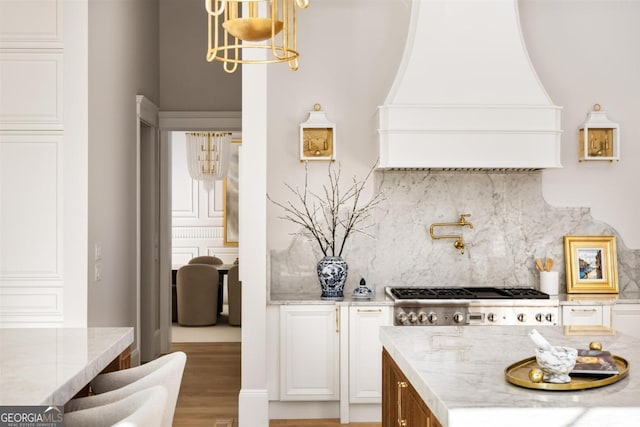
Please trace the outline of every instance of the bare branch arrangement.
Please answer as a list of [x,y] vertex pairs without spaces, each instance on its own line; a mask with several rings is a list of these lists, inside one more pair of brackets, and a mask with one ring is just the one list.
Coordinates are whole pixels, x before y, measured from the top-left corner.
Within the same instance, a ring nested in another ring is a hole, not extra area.
[[341,168],[340,164],[336,167],[334,162],[329,162],[328,173],[329,183],[322,186],[322,194],[317,194],[308,190],[308,167],[305,161],[305,180],[303,189],[284,184],[294,196],[294,202],[279,203],[267,195],[270,201],[284,210],[285,214],[279,218],[290,221],[304,228],[303,234],[310,234],[313,240],[317,242],[324,256],[341,256],[348,238],[354,233],[360,233],[370,236],[365,230],[372,225],[364,225],[364,221],[370,216],[371,210],[383,200],[384,196],[382,192],[376,192],[368,202],[360,206],[362,192],[368,179],[374,171],[375,163],[362,181],[358,181],[354,175],[351,186],[343,194],[340,190],[339,185],[341,174]]

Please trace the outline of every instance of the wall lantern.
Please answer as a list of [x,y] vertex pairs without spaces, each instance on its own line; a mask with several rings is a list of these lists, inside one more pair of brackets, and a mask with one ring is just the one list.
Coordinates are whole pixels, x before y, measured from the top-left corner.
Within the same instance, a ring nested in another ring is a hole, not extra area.
[[223,179],[227,176],[229,154],[231,139],[231,133],[227,132],[188,132],[186,134],[188,171],[192,179],[207,182],[212,185],[214,181]]
[[579,160],[598,160],[619,161],[619,124],[608,119],[606,111],[600,111],[601,108],[599,104],[595,104],[592,112],[587,113],[587,119],[584,124],[580,126],[580,149]]
[[[309,0],[205,0],[205,8],[208,14],[208,49],[206,58],[208,62],[216,60],[224,63],[224,70],[229,73],[233,73],[237,68],[238,64],[262,64],[280,62],[288,62],[290,69],[295,71],[298,67],[298,57],[296,35],[296,6],[303,9],[309,6]],[[268,54],[266,59],[244,59],[241,52],[246,49],[268,49]],[[244,3],[248,4],[246,8],[242,8]]]
[[314,111],[309,112],[308,120],[300,125],[300,161],[311,160],[334,160],[336,152],[336,127],[334,123],[329,122],[324,111],[321,111],[321,104],[314,104]]

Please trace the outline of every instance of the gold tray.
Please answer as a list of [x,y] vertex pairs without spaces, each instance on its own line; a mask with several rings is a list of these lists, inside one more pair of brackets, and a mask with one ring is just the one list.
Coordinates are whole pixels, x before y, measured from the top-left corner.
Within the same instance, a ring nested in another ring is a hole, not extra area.
[[629,364],[624,358],[614,355],[612,356],[620,373],[604,377],[579,374],[571,374],[571,382],[562,384],[540,382],[536,384],[529,379],[529,371],[535,368],[539,368],[535,357],[526,358],[509,366],[505,369],[505,376],[507,381],[518,386],[532,389],[553,390],[579,390],[600,387],[615,383],[628,375],[629,369]]

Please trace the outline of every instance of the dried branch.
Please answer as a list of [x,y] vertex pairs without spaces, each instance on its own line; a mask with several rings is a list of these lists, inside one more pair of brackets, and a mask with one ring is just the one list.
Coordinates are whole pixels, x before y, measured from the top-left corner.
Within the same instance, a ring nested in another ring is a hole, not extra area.
[[371,226],[363,226],[364,221],[370,217],[370,211],[384,199],[384,195],[380,192],[375,193],[371,200],[360,207],[361,196],[368,180],[375,168],[375,163],[361,182],[353,178],[351,186],[342,194],[339,185],[341,174],[341,167],[338,163],[337,169],[330,163],[328,169],[329,184],[323,185],[321,195],[308,190],[308,167],[305,161],[305,171],[304,190],[302,191],[285,183],[286,188],[295,196],[296,203],[289,201],[285,204],[276,201],[267,195],[267,199],[284,210],[285,216],[279,217],[302,227],[311,234],[325,256],[341,256],[348,238],[356,232],[371,237],[365,230]]

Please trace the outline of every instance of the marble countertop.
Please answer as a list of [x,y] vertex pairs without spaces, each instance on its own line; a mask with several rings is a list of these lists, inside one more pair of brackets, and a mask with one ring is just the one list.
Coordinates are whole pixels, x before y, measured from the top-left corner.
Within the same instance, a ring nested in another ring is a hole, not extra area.
[[62,405],[70,399],[133,342],[133,327],[115,327],[113,328],[38,328],[0,329],[0,405]]
[[640,304],[640,292],[622,292],[618,294],[562,294],[558,297],[561,305],[602,305],[625,304]]
[[349,305],[393,305],[393,301],[384,294],[384,292],[375,294],[373,298],[369,299],[360,299],[354,298],[350,295],[345,294],[344,299],[339,301],[335,300],[322,300],[320,297],[321,290],[320,289],[310,292],[274,292],[270,294],[269,303],[275,305],[308,304],[326,304]]
[[451,326],[429,327],[381,327],[380,336],[382,344],[444,427],[466,427],[471,425],[501,427],[618,426],[636,425],[640,417],[640,378],[634,370],[640,369],[640,340],[623,334],[600,336],[565,336],[561,326],[543,326],[535,328],[554,345],[566,345],[586,349],[591,340],[601,341],[604,349],[624,358],[630,363],[630,374],[617,383],[600,388],[577,391],[560,391],[534,390],[516,386],[506,381],[504,371],[508,365],[534,355],[534,345],[527,334],[533,328],[526,326],[483,326],[461,327]]
[[[377,292],[372,299],[368,300],[355,299],[346,293],[344,300],[340,301],[324,300],[320,299],[320,289],[297,291],[272,291],[269,295],[269,303],[276,305],[301,304],[330,304],[367,305],[393,305],[392,301],[383,291]],[[618,294],[562,294],[551,296],[550,300],[557,300],[559,305],[602,305],[625,304],[640,304],[640,292],[622,292]]]

